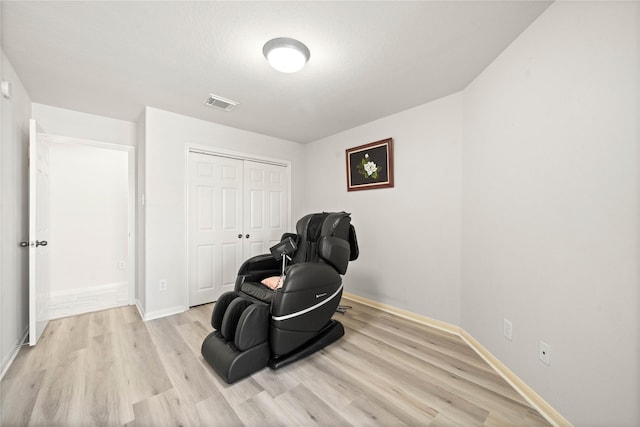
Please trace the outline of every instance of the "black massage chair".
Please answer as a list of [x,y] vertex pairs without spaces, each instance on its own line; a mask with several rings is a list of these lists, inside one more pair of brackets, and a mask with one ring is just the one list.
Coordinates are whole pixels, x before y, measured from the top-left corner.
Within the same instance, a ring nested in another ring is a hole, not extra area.
[[[346,272],[349,261],[357,259],[359,251],[354,227],[350,223],[350,213],[340,212],[305,215],[296,225],[297,234],[288,233],[282,236],[282,245],[272,247],[272,254],[255,256],[244,262],[239,271],[234,290],[221,295],[214,307],[211,320],[214,331],[205,338],[201,350],[203,357],[227,383],[233,383],[267,366],[277,369],[309,355],[335,341],[344,335],[344,329],[341,323],[331,318],[338,307],[342,294],[342,276]],[[280,276],[284,272],[282,287],[272,290],[260,282],[267,277]],[[287,259],[291,261],[285,268]]]

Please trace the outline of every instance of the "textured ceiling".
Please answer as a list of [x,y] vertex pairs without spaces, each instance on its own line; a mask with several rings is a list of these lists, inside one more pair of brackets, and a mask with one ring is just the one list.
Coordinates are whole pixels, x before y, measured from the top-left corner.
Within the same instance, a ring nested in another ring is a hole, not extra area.
[[[34,102],[136,122],[145,105],[230,126],[303,143],[312,141],[464,89],[486,66],[551,4],[546,1],[488,1],[254,2],[56,2],[2,1],[2,47]],[[261,54],[265,41],[282,36],[297,38],[309,47],[312,57],[302,72],[284,75],[272,69]],[[203,104],[210,92],[241,103],[232,113],[214,109]]]

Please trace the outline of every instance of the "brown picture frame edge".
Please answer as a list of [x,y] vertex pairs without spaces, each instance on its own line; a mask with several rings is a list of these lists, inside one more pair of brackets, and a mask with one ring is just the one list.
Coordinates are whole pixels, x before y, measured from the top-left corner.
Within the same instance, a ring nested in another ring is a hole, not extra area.
[[[388,138],[351,148],[345,150],[347,187],[347,192],[355,191],[395,187],[394,186],[393,148],[393,138]],[[384,146],[384,164],[381,171],[385,171],[382,178],[378,180],[373,179],[371,182],[361,183],[353,183],[354,173],[353,167],[355,156],[368,150],[378,149]]]

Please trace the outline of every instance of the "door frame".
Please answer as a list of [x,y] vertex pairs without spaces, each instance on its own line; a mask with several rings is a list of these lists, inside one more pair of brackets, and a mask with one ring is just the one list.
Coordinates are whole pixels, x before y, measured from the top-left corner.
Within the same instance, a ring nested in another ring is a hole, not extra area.
[[184,232],[185,238],[184,246],[185,250],[185,262],[184,299],[183,303],[186,311],[190,308],[189,301],[189,270],[188,266],[189,258],[189,203],[190,191],[189,186],[190,182],[189,171],[189,158],[190,152],[221,157],[225,157],[240,160],[247,160],[259,163],[263,163],[285,167],[287,179],[287,190],[288,194],[286,207],[287,211],[286,225],[289,230],[291,229],[291,161],[248,153],[240,152],[195,144],[186,144],[184,161],[185,191],[184,208],[185,228]]
[[128,301],[129,305],[135,304],[136,279],[136,248],[137,244],[136,223],[136,151],[134,146],[123,145],[97,141],[87,139],[39,133],[38,137],[46,138],[50,143],[72,145],[78,145],[126,152],[128,163],[128,236],[128,255],[127,260],[129,296]]

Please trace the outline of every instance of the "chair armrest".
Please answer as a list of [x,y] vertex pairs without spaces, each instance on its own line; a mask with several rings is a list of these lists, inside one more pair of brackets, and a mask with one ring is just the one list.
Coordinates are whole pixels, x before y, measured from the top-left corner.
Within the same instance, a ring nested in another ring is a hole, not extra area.
[[238,271],[238,275],[256,275],[263,271],[266,272],[271,272],[275,271],[279,274],[283,264],[279,261],[275,260],[271,254],[262,254],[250,258],[243,263]]
[[[338,305],[342,288],[342,277],[330,264],[309,262],[302,264],[295,264],[288,268],[282,288],[276,290],[271,307],[271,314],[276,317],[289,316],[296,312],[295,317],[304,315],[307,320],[294,326],[289,323],[290,329],[301,331],[318,330],[331,316],[335,310],[332,304]],[[277,319],[286,322],[297,322],[292,319]],[[305,314],[304,310],[310,310],[309,314]]]
[[241,266],[237,275],[234,289],[237,292],[241,290],[243,282],[259,282],[267,277],[280,275],[282,268],[282,262],[275,260],[271,254],[263,254],[247,259]]
[[282,288],[277,291],[284,293],[302,291],[315,288],[324,287],[331,284],[341,283],[341,278],[334,268],[328,264],[322,263],[309,262],[309,263],[296,264],[292,265],[286,269],[286,275]]

